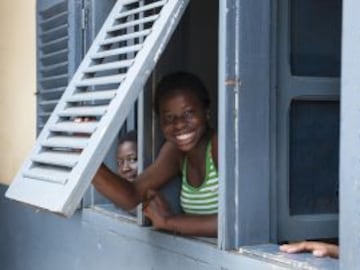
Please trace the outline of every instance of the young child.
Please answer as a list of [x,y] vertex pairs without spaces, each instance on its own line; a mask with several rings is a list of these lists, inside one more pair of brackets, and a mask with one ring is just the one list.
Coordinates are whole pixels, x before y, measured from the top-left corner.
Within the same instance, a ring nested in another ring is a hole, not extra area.
[[337,245],[325,243],[324,242],[308,241],[302,241],[302,242],[287,244],[281,245],[280,248],[281,251],[289,253],[310,252],[315,256],[320,257],[324,257],[329,256],[334,258],[338,258],[339,254],[339,249]]
[[[183,72],[177,72],[166,76],[161,80],[157,88],[155,98],[155,110],[159,118],[160,126],[166,140],[153,164],[148,167],[131,183],[113,173],[102,165],[93,179],[94,186],[102,193],[122,208],[131,209],[140,203],[144,201],[144,213],[151,220],[154,227],[160,229],[175,232],[186,235],[217,236],[218,179],[217,170],[217,134],[209,127],[209,108],[210,102],[208,94],[204,85],[196,76]],[[179,174],[182,174],[182,183],[180,201],[184,214],[175,214],[170,211],[167,203],[157,190],[167,183]]]
[[137,174],[138,165],[137,160],[137,135],[136,131],[129,131],[122,136],[119,140],[117,151],[117,159],[118,169],[117,171],[120,176],[121,177],[131,182],[136,178]]

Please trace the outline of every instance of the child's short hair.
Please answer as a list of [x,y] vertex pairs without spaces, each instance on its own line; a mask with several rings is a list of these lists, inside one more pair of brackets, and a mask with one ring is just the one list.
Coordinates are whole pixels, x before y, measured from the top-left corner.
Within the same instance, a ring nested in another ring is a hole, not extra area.
[[124,134],[119,137],[119,141],[118,143],[119,145],[129,141],[129,142],[133,142],[133,143],[137,144],[137,132],[134,130],[132,130]]
[[159,115],[159,108],[161,99],[165,96],[169,95],[176,90],[183,89],[188,89],[192,91],[199,99],[206,109],[210,106],[210,100],[208,92],[203,82],[196,76],[190,73],[182,71],[177,72],[168,74],[161,79],[157,86],[155,95],[154,106],[155,113]]

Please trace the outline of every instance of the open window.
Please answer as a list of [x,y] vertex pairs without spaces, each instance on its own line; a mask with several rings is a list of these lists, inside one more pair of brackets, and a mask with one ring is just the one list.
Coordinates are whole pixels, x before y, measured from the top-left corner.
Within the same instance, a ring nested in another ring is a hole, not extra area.
[[[160,78],[168,73],[180,70],[184,70],[194,73],[202,79],[208,88],[211,98],[211,122],[212,126],[217,127],[217,100],[218,44],[218,1],[207,2],[204,0],[190,1],[177,27],[158,61],[145,85],[145,89],[141,94],[137,102],[137,107],[134,112],[138,134],[138,163],[140,167],[140,171],[152,162],[155,158],[164,140],[160,130],[156,115],[153,110],[153,96],[155,92],[155,87]],[[91,205],[100,211],[105,211],[112,215],[122,215],[120,210],[110,202],[105,200],[95,190],[88,194],[86,204]],[[174,212],[181,211],[179,203],[180,185],[181,181],[176,177],[162,189],[162,192],[170,204]],[[115,141],[111,148],[112,153],[108,153],[106,159],[110,165],[115,154],[114,153],[117,144]],[[138,211],[137,220],[138,224],[146,224],[141,211]],[[207,20],[203,21],[204,9],[206,3],[206,8]],[[96,199],[91,199],[92,195]]]
[[[120,129],[152,70],[158,60],[187,5],[187,1],[176,0],[164,1],[147,0],[141,1],[125,0],[116,2],[104,24],[73,77],[39,136],[35,146],[6,193],[7,197],[38,207],[68,216],[74,212],[116,135],[114,131]],[[84,122],[74,121],[79,117],[90,117],[94,121]]]

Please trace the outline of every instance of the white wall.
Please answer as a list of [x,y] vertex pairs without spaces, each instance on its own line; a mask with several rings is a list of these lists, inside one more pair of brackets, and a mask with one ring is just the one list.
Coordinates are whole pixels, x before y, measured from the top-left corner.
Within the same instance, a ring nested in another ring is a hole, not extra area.
[[0,105],[0,182],[7,184],[11,182],[23,160],[29,151],[35,139],[35,117],[36,67],[35,32],[35,0],[2,0],[0,3]]

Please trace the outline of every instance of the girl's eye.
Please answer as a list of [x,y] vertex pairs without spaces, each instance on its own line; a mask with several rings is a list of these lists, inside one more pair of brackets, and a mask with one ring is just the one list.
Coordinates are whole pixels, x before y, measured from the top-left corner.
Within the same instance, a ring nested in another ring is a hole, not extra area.
[[128,159],[129,163],[136,163],[137,162],[137,158],[135,157],[129,157]]
[[185,119],[188,120],[186,119],[191,119],[193,116],[194,112],[190,110],[186,111],[183,113],[184,120]]
[[170,124],[174,122],[174,116],[170,114],[168,114],[164,116],[163,119],[165,124]]

